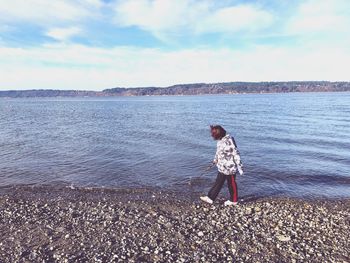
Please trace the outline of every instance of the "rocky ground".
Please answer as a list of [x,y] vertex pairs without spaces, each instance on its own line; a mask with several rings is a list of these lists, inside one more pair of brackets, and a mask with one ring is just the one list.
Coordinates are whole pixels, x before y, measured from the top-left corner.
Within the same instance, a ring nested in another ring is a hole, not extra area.
[[0,262],[226,262],[350,262],[350,200],[310,201],[282,198],[266,198],[242,203],[236,207],[224,207],[221,200],[212,206],[178,196],[174,193],[151,189],[135,190],[81,189],[42,187],[21,187],[9,189],[0,194]]

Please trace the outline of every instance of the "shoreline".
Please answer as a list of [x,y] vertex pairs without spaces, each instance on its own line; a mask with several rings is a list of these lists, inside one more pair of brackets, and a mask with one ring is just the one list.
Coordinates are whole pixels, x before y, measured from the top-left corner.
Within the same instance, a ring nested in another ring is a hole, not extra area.
[[[304,94],[333,93],[350,93],[350,90],[332,91],[328,91],[299,91],[277,92],[247,92],[225,93],[211,93],[189,94],[169,94],[163,95],[159,94],[149,95],[113,95],[91,96],[41,96],[15,97],[7,96],[9,97],[4,96],[0,96],[0,98],[9,99],[28,99],[32,98],[37,99],[51,99],[56,98],[61,99],[65,98],[78,99],[87,98],[96,99],[107,98],[105,99],[112,98],[120,98],[124,97],[128,98],[143,97],[183,97],[190,96],[188,97],[203,96],[216,96],[223,95],[221,96],[234,95],[253,95],[260,94],[258,95],[273,94]],[[27,91],[25,90],[18,90],[21,91]]]
[[[98,199],[105,195],[120,199],[126,193],[128,198],[134,199],[133,196],[135,194],[146,199],[143,201],[150,200],[152,194],[164,193],[177,199],[197,203],[202,203],[198,197],[206,194],[208,189],[201,190],[187,189],[183,190],[178,188],[168,188],[160,186],[140,186],[134,187],[112,186],[78,186],[61,182],[57,184],[17,184],[2,186],[0,186],[0,196],[8,195],[25,198],[54,198],[56,197],[69,199],[78,194],[90,198]],[[285,200],[293,200],[303,202],[333,202],[350,200],[350,196],[348,197],[343,195],[326,197],[327,196],[311,195],[296,196],[280,193],[267,194],[246,195],[239,195],[239,202],[242,203],[253,202],[272,199]],[[229,194],[225,188],[219,194],[217,200],[226,200]]]
[[42,261],[47,262],[95,261],[108,262],[113,261],[146,262],[207,262],[218,261],[255,262],[259,261],[268,262],[346,262],[350,260],[349,244],[350,228],[350,198],[305,200],[297,198],[281,197],[264,197],[242,202],[236,207],[224,207],[222,197],[212,206],[180,196],[175,192],[147,188],[141,189],[81,188],[36,186],[19,186],[8,188],[0,193],[0,232],[3,236],[0,247],[0,262]]

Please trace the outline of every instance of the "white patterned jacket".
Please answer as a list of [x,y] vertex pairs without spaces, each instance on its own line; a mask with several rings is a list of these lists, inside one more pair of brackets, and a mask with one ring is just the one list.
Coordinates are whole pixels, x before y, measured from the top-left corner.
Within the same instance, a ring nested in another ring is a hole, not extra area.
[[243,172],[243,165],[241,161],[240,154],[236,144],[233,138],[228,134],[227,135],[222,138],[222,139],[217,141],[217,150],[213,161],[216,165],[218,169],[218,171],[224,174],[229,175],[234,174],[238,171],[242,176]]

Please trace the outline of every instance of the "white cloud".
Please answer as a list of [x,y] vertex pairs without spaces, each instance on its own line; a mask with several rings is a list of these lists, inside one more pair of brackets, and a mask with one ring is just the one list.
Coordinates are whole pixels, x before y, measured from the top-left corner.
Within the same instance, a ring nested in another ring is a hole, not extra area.
[[72,26],[74,27],[60,28],[53,28],[47,31],[46,35],[57,40],[62,41],[66,41],[70,39],[72,37],[78,35],[82,33],[82,29],[78,27]]
[[102,4],[100,1],[96,0],[34,0],[0,0],[0,22],[2,21],[14,23],[24,22],[35,23],[45,26],[48,24],[56,24],[62,22],[66,22],[77,21],[84,18],[92,16]]
[[226,32],[230,33],[242,30],[252,31],[267,27],[273,22],[273,15],[265,11],[252,4],[243,4],[232,6],[218,7],[216,1],[171,0],[128,0],[126,1],[118,1],[115,5],[115,23],[120,26],[136,26],[144,30],[149,31],[157,37],[161,37],[170,33],[186,32],[191,33]]
[[318,47],[307,49],[300,47],[286,47],[282,48],[270,47],[257,47],[253,49],[242,51],[238,51],[230,49],[190,49],[175,51],[165,51],[157,49],[118,47],[109,49],[95,48],[70,44],[58,44],[32,48],[22,48],[0,47],[0,89],[29,89],[33,88],[88,89],[98,90],[118,86],[166,86],[178,83],[240,81],[310,80],[339,80],[350,81],[347,64],[350,59],[350,47],[343,46],[323,47]]
[[308,34],[321,34],[325,35],[330,33],[333,34],[346,33],[344,32],[350,33],[350,1],[346,0],[308,0],[301,4],[298,9],[295,15],[291,17],[291,18],[287,24],[287,29],[288,33],[293,34],[299,35]]
[[198,22],[195,26],[197,31],[202,32],[234,32],[242,30],[255,31],[259,29],[265,28],[269,26],[273,21],[273,16],[266,11],[260,10],[254,6],[248,5],[237,5],[239,6],[228,7],[219,9],[211,14],[208,14],[203,20]]

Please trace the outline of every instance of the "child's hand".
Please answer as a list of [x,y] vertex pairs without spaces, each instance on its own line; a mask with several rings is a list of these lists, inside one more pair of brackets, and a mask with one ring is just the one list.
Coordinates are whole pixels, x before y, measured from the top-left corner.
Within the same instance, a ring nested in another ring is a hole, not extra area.
[[215,163],[213,162],[212,164],[205,169],[205,171],[209,171],[210,169],[214,167]]
[[240,175],[243,175],[244,174],[242,168],[238,167],[238,171]]

